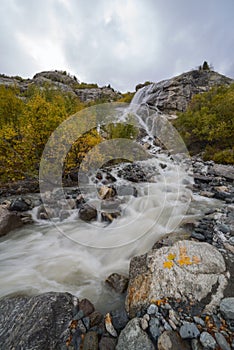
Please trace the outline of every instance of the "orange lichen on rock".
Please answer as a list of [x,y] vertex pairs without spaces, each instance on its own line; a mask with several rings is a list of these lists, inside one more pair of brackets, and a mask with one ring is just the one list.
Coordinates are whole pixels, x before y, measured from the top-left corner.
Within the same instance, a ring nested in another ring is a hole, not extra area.
[[176,254],[170,253],[169,253],[167,257],[168,260],[174,260],[176,258]]
[[171,269],[172,268],[174,264],[173,261],[166,261],[163,263],[163,267],[166,268]]
[[201,260],[199,257],[195,256],[194,257],[193,255],[192,260],[194,264],[198,264],[202,261]]

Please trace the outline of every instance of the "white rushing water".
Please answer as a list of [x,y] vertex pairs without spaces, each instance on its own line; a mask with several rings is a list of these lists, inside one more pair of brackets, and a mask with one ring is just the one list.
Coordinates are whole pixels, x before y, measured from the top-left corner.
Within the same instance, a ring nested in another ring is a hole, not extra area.
[[[172,158],[167,152],[158,152],[158,147],[153,146],[153,139],[156,135],[172,153],[179,144],[179,151],[181,146],[178,136],[173,130],[164,117],[159,118],[157,111],[151,111],[144,105],[139,109],[139,104],[144,98],[146,87],[136,93],[131,108],[120,115],[119,120],[126,118],[127,114],[134,112],[139,126],[147,131],[146,141],[151,145],[150,151],[155,157],[138,162],[148,174],[148,169],[156,169],[148,182],[134,184],[138,192],[138,196],[122,196],[121,216],[107,226],[96,222],[89,224],[77,218],[77,211],[72,211],[72,215],[62,222],[57,220],[48,222],[41,220],[17,230],[0,239],[0,273],[1,287],[0,296],[23,293],[32,294],[50,291],[66,291],[78,296],[90,298],[100,310],[107,310],[115,306],[121,301],[121,297],[113,295],[104,284],[105,277],[114,272],[127,273],[130,259],[132,256],[144,253],[151,248],[154,243],[166,234],[174,232],[182,221],[186,222],[192,216],[186,214],[192,195],[188,185],[192,183],[192,177],[188,169],[188,158],[184,153],[182,158],[175,154]],[[203,205],[207,206],[207,202],[203,202],[198,198],[195,211],[197,214]],[[118,177],[118,183],[130,186],[128,182]],[[113,175],[117,176],[117,170],[113,168]],[[36,208],[33,213],[36,219]]]

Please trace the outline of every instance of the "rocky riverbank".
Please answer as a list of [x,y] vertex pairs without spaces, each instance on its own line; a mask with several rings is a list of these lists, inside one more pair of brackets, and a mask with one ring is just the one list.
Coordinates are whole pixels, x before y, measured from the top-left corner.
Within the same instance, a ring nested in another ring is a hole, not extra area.
[[[173,234],[156,243],[151,251],[142,256],[135,257],[130,261],[129,278],[115,274],[106,281],[118,292],[126,293],[126,301],[124,306],[102,315],[87,299],[81,300],[66,293],[47,293],[32,297],[26,296],[3,297],[0,302],[1,315],[0,320],[1,326],[0,341],[2,348],[37,349],[82,349],[128,349],[157,349],[161,350],[206,349],[219,349],[226,350],[234,348],[233,336],[234,326],[234,300],[233,289],[234,271],[233,267],[234,255],[234,189],[233,185],[234,175],[234,168],[203,161],[199,158],[193,158],[192,162],[195,182],[193,186],[194,195],[206,198],[216,198],[220,205],[207,210],[193,222],[182,227],[187,233],[187,240],[177,240]],[[2,223],[6,222],[5,216],[9,215],[9,223],[15,222],[16,226],[29,221],[28,211],[40,203],[40,197],[33,200],[28,194],[20,197],[9,198],[1,206]],[[73,188],[68,194],[73,201],[76,194]],[[135,179],[141,180],[142,175],[135,171]],[[8,226],[8,231],[15,227]],[[111,178],[112,187],[115,181]],[[129,175],[129,167],[125,173]],[[6,225],[2,232],[6,232]]]

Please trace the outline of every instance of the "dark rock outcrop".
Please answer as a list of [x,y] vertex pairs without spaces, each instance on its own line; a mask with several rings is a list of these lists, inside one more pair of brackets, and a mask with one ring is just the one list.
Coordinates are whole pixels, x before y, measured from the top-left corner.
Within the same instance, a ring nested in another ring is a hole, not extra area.
[[73,301],[73,296],[68,293],[59,293],[52,292],[30,297],[26,296],[6,297],[0,300],[0,343],[2,349],[32,349],[37,350],[54,349],[62,349],[66,341],[66,334],[63,338],[63,333],[68,329],[69,322],[72,318],[72,311],[74,306]]
[[156,107],[167,114],[185,111],[193,95],[207,91],[214,86],[221,85],[229,85],[234,83],[234,80],[213,71],[205,70],[193,70],[191,71],[180,75],[176,77],[146,86],[137,92],[138,96],[135,100],[137,104],[145,103],[152,107]]

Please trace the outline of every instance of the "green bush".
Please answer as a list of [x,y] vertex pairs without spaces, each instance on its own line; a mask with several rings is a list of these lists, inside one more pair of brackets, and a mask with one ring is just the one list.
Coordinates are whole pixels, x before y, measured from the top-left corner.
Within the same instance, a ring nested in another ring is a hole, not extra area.
[[230,86],[222,86],[211,89],[209,92],[194,96],[186,112],[180,113],[178,118],[174,123],[184,140],[188,148],[192,154],[203,152],[205,159],[212,159],[219,163],[234,164],[233,153],[234,118],[234,83]]

